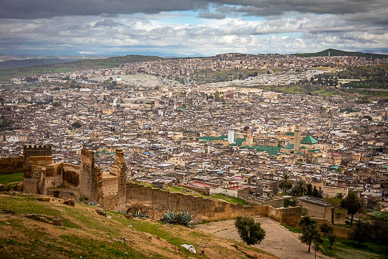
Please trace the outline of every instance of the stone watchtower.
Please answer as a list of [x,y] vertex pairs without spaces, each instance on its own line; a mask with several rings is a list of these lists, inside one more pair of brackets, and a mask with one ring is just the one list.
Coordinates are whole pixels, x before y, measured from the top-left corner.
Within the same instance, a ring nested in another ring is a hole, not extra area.
[[116,156],[115,160],[114,165],[118,167],[117,173],[118,181],[118,206],[117,210],[125,210],[126,198],[126,176],[127,166],[124,158],[124,154],[122,149],[116,149]]
[[35,165],[36,166],[41,166],[53,163],[52,156],[52,146],[50,145],[24,145],[23,148],[23,156],[24,178],[32,178],[31,166]]
[[94,152],[84,148],[81,151],[81,169],[79,181],[79,193],[81,197],[86,198],[91,201],[98,202],[99,198],[99,192],[101,185],[102,172],[101,169],[95,166],[94,156]]
[[52,156],[52,146],[50,145],[24,145],[23,147],[23,151],[24,161],[27,161],[30,156]]

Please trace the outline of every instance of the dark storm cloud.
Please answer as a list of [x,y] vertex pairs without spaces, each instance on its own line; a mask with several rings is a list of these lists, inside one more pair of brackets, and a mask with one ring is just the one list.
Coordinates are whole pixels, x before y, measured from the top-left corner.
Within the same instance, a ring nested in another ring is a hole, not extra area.
[[80,15],[96,15],[105,14],[109,15],[116,14],[130,14],[139,12],[150,13],[158,13],[162,11],[185,10],[192,10],[206,7],[207,5],[206,1],[198,0],[191,1],[189,0],[108,0],[64,0],[60,1],[56,0],[0,0],[0,17],[3,19],[20,19],[47,18],[57,16]]
[[111,27],[123,25],[124,24],[117,23],[115,22],[111,19],[105,19],[103,20],[98,22],[93,26],[96,27],[102,27],[106,26],[107,27]]
[[[380,22],[386,23],[386,12],[377,11],[387,9],[387,0],[286,0],[183,0],[112,0],[108,1],[102,0],[64,0],[60,1],[54,0],[0,0],[0,17],[4,19],[9,18],[25,19],[30,18],[45,18],[57,16],[80,15],[98,15],[105,14],[109,15],[120,14],[130,14],[139,12],[148,13],[158,13],[162,11],[169,11],[206,9],[211,4],[218,6],[220,11],[227,13],[231,12],[242,13],[246,15],[264,16],[279,15],[285,12],[313,13],[320,14],[360,14],[360,19],[366,20],[375,18]],[[375,16],[366,14],[375,12],[378,12]],[[210,16],[211,13],[203,13],[204,16]],[[357,17],[350,18],[357,20]]]
[[218,13],[205,12],[201,12],[203,13],[200,13],[198,17],[208,19],[222,19],[226,18],[226,15]]

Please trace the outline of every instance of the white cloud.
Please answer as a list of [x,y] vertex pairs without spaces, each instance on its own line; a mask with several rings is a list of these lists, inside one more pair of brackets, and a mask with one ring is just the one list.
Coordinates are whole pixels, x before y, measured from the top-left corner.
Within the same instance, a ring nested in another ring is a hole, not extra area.
[[374,48],[385,49],[388,36],[384,24],[357,24],[347,16],[333,14],[327,15],[305,14],[296,14],[284,17],[278,16],[273,16],[268,19],[255,20],[242,18],[206,19],[197,24],[186,24],[170,22],[166,22],[165,17],[178,17],[174,14],[163,13],[156,15],[120,15],[115,17],[95,16],[86,16],[58,17],[28,20],[0,20],[0,46],[11,51],[24,49],[27,54],[29,50],[40,49],[45,46],[50,49],[71,50],[77,53],[110,53],[114,52],[131,53],[143,53],[154,52],[187,56],[196,54],[211,55],[228,52],[261,53],[290,53],[322,50],[328,47],[342,48],[346,50],[367,49]]

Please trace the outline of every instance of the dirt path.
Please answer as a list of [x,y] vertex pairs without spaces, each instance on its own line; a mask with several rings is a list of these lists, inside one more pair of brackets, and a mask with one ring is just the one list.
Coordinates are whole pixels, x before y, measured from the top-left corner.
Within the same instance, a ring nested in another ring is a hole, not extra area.
[[[277,222],[269,218],[255,218],[255,222],[260,222],[262,227],[266,232],[266,236],[260,245],[254,245],[258,248],[271,253],[281,258],[311,259],[314,258],[313,247],[311,249],[311,254],[307,254],[307,246],[301,243],[298,238],[298,234],[291,232],[282,226]],[[224,238],[232,239],[241,241],[237,231],[234,225],[234,220],[228,220],[226,221],[221,221],[198,225],[197,229],[201,230],[208,233],[211,233]],[[321,254],[317,254],[317,258],[330,258]]]

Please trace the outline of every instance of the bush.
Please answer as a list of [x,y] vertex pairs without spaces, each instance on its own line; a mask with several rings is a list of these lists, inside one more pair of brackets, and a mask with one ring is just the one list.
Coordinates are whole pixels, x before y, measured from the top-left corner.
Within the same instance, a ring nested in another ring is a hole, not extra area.
[[289,198],[285,198],[287,199],[284,199],[284,207],[286,207],[286,208],[290,206],[297,206],[297,201],[293,199]]
[[253,219],[248,217],[242,217],[238,216],[235,222],[235,227],[236,227],[241,238],[241,239],[249,245],[260,244],[260,242],[264,239],[265,235],[265,231],[261,228],[260,223],[255,223]]
[[360,221],[354,228],[350,234],[350,238],[354,240],[358,241],[359,245],[360,245],[365,242],[370,240],[372,238],[373,228],[371,224],[367,222],[362,222]]
[[133,216],[137,218],[149,218],[149,215],[147,213],[143,213],[140,211],[136,211]]
[[189,212],[188,211],[184,212],[180,212],[176,213],[173,211],[168,210],[167,212],[163,214],[163,218],[161,220],[168,223],[173,224],[178,224],[188,226],[193,225],[193,215]]

